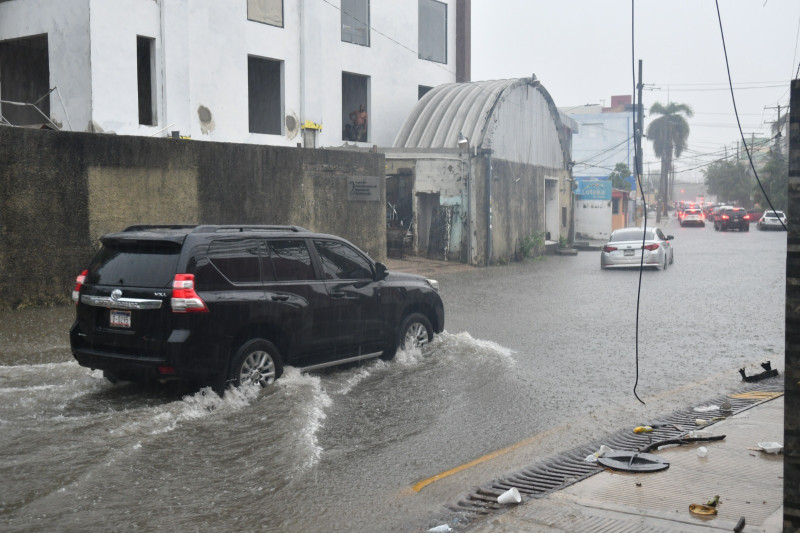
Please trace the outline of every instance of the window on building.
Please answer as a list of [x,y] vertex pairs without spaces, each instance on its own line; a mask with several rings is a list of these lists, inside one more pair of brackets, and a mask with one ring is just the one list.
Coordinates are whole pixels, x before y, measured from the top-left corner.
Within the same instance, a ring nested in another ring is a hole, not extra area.
[[341,7],[341,38],[343,42],[347,42],[364,46],[370,46],[369,20],[369,0],[342,0]]
[[580,136],[588,138],[602,138],[604,135],[604,123],[585,123],[581,125]]
[[422,99],[433,87],[420,85],[418,87],[418,99]]
[[613,198],[612,201],[612,214],[616,215],[620,213],[620,198]]
[[256,133],[280,135],[282,131],[282,62],[253,56],[248,56],[248,89],[249,111],[249,132]]
[[23,103],[36,103],[42,114],[31,107],[4,103],[0,104],[0,114],[11,124],[17,126],[40,124],[46,121],[41,114],[50,117],[50,97],[42,98],[49,92],[49,59],[47,34],[0,42],[0,100],[4,100]]
[[249,20],[280,27],[284,27],[283,16],[283,0],[247,0],[247,16]]
[[369,77],[360,75],[343,72],[342,77],[342,120],[343,126],[342,139],[348,141],[369,142],[368,102],[369,96]]
[[137,36],[137,72],[138,94],[138,104],[139,124],[146,125],[156,125],[155,99],[155,73],[154,68],[155,40],[152,38]]
[[418,58],[443,63],[447,63],[447,4],[434,0],[419,0],[418,13]]

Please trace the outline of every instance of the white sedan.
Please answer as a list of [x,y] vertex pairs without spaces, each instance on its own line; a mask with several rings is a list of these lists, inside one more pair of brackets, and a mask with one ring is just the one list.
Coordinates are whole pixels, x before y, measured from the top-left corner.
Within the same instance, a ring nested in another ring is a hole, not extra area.
[[641,265],[647,268],[666,269],[668,265],[674,263],[674,253],[670,242],[675,237],[671,235],[664,235],[660,228],[648,228],[646,234],[641,227],[619,229],[613,232],[601,252],[601,269],[618,268],[637,268]]
[[764,213],[757,223],[757,229],[760,230],[777,229],[782,230],[786,229],[787,218],[783,211],[771,211],[771,210]]

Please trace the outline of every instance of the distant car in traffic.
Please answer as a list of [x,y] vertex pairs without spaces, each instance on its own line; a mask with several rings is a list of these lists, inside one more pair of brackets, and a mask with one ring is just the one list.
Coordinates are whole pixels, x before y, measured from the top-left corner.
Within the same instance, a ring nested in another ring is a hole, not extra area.
[[781,230],[786,230],[787,218],[783,211],[769,211],[765,211],[761,218],[757,221],[757,229],[760,230],[776,229]]
[[682,215],[679,219],[679,223],[681,227],[693,225],[703,227],[705,226],[705,218],[701,209],[697,208],[688,208],[683,211]]
[[674,254],[670,241],[675,238],[671,235],[665,235],[660,228],[648,228],[646,234],[641,226],[614,230],[601,252],[601,269],[620,268],[638,268],[641,264],[646,268],[665,269],[674,262]]
[[720,212],[724,209],[731,208],[732,206],[720,204],[716,206],[711,210],[710,215],[706,218],[711,222],[715,222],[719,216]]
[[746,219],[751,223],[758,222],[763,215],[763,210],[759,209],[751,209],[747,211]]
[[745,209],[740,207],[727,207],[722,209],[718,212],[714,222],[714,229],[718,231],[726,231],[734,229],[737,229],[741,231],[749,231],[749,221],[746,217],[747,213]]

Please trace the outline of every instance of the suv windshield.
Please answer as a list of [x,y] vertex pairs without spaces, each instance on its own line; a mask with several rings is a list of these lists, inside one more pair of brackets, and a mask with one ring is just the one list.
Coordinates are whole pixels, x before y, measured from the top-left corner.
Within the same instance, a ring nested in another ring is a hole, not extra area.
[[88,268],[87,283],[101,285],[143,287],[170,287],[174,277],[181,247],[172,243],[140,243],[129,244],[106,243]]

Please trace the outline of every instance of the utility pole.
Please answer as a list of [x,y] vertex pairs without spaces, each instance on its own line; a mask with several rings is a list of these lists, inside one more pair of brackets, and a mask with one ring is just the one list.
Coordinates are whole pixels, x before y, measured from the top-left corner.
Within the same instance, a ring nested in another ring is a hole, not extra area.
[[642,175],[642,165],[643,153],[642,146],[643,124],[643,114],[642,93],[643,89],[642,76],[642,60],[640,59],[638,63],[639,70],[638,75],[636,115],[636,124],[634,129],[635,159],[635,171],[637,180],[643,200],[643,212],[644,222],[646,225],[646,206],[644,186]]
[[775,145],[778,150],[780,149],[780,140],[782,135],[781,118],[781,110],[782,108],[780,104],[776,106],[772,107],[767,106],[765,109],[777,109],[777,121],[775,124],[775,133],[776,131],[775,140]]

